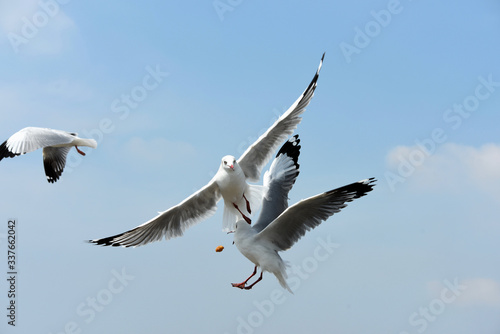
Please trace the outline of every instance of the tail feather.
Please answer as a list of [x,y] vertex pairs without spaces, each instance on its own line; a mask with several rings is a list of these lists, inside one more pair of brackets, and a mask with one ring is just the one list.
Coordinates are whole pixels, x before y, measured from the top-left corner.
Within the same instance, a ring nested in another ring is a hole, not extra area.
[[234,208],[232,204],[232,203],[224,201],[223,223],[223,228],[221,229],[225,232],[234,231],[235,229],[235,224],[238,219],[238,218],[241,219],[241,217],[238,217],[238,213]]
[[287,271],[287,267],[290,267],[290,263],[287,261],[283,261],[279,256],[278,254],[279,260],[279,264],[277,268],[275,266],[273,273],[276,277],[281,286],[287,290],[292,294],[294,294],[293,293],[286,280],[288,277]]
[[279,282],[281,286],[287,290],[292,294],[294,294],[293,293],[286,281],[287,275],[285,270],[281,270],[283,271],[279,271],[272,273],[275,275]]

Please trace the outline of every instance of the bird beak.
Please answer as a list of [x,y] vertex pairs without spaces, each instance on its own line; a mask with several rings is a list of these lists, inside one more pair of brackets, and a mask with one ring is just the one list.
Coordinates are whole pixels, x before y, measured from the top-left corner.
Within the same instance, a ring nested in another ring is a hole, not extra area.
[[230,165],[229,168],[232,170],[234,170],[234,165]]

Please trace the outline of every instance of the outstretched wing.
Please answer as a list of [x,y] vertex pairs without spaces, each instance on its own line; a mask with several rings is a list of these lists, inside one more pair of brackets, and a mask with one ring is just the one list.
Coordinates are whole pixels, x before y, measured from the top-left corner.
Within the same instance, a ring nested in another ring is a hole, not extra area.
[[298,158],[300,154],[300,140],[296,134],[284,144],[278,153],[269,170],[264,175],[264,187],[266,190],[263,201],[261,214],[253,227],[258,233],[266,227],[284,211],[288,208],[288,194],[296,180],[299,174],[299,169]]
[[19,131],[13,135],[3,143],[0,146],[0,160],[7,157],[11,158],[15,156],[21,155],[47,146],[51,146],[71,143],[73,139],[74,134],[58,130],[32,127],[28,127]]
[[211,216],[215,213],[217,207],[216,205],[221,197],[220,191],[216,183],[212,180],[210,183],[189,197],[179,204],[161,213],[157,216],[149,221],[129,231],[113,236],[105,238],[91,240],[88,242],[106,246],[116,246],[131,247],[140,246],[163,239],[167,240],[171,238],[181,236],[187,228]]
[[334,214],[338,212],[350,202],[365,195],[373,189],[375,178],[370,178],[335,189],[309,198],[301,201],[290,207],[258,234],[258,238],[263,238],[273,243],[279,251],[287,250],[305,234],[309,230],[314,228]]
[[44,167],[48,183],[53,183],[57,181],[62,174],[66,163],[66,159],[67,155],[71,148],[72,147],[43,147],[43,159]]
[[324,59],[324,53],[318,68],[311,82],[307,88],[302,94],[286,112],[261,136],[245,151],[238,161],[248,180],[255,182],[259,182],[262,168],[268,163],[275,151],[286,138],[291,135],[301,121],[300,115],[305,111],[305,109],[310,102],[314,94],[316,88],[320,70]]

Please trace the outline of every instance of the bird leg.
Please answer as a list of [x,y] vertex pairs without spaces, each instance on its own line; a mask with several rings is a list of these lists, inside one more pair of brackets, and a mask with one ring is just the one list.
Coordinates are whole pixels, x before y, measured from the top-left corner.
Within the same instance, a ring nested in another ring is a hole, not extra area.
[[242,287],[245,289],[248,290],[252,289],[253,286],[257,283],[262,280],[263,276],[263,271],[261,271],[261,274],[259,278],[253,283],[249,286]]
[[[257,272],[257,266],[255,266],[253,273],[244,281],[240,283],[234,283],[230,284],[234,287],[237,287],[241,289],[244,289],[246,284],[250,278],[254,276]],[[253,287],[253,284],[252,285]]]
[[81,151],[76,145],[75,147],[78,153],[84,156],[87,155],[82,151]]
[[243,198],[245,199],[246,203],[247,210],[250,215],[251,213],[250,202],[248,200],[243,193]]
[[233,204],[233,205],[236,209],[242,216],[245,221],[249,224],[251,224],[251,222],[250,218],[249,218],[241,212],[241,211],[238,206],[234,203]]

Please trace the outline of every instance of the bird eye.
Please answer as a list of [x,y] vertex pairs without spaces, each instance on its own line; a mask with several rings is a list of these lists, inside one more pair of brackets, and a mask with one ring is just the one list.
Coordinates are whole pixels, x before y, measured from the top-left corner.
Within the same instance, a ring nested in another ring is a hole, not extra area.
[[236,160],[233,160],[233,164],[236,164]]
[[223,161],[225,166],[226,164],[227,166],[227,161]]

